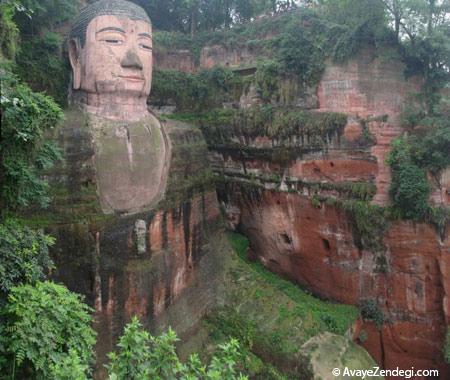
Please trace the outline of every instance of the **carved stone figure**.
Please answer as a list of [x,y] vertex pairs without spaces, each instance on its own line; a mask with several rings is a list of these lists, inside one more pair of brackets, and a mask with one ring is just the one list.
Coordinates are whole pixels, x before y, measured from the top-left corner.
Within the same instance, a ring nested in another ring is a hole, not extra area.
[[207,159],[207,146],[199,129],[176,121],[159,121],[147,108],[147,98],[150,92],[152,75],[152,30],[150,20],[142,8],[123,0],[99,0],[83,9],[74,23],[68,39],[70,60],[73,70],[73,80],[65,121],[54,133],[65,160],[48,175],[53,197],[51,206],[37,216],[41,223],[57,239],[51,253],[57,268],[53,273],[53,278],[64,283],[71,290],[84,295],[88,303],[94,307],[97,335],[95,379],[106,378],[104,364],[107,360],[106,354],[112,350],[126,323],[135,315],[152,331],[166,329],[170,324],[182,339],[193,332],[203,315],[215,305],[222,265],[218,264],[226,254],[227,247],[221,225],[221,218],[211,171]]
[[135,213],[157,203],[164,193],[170,157],[170,146],[166,135],[159,121],[148,111],[146,101],[150,93],[152,74],[152,29],[150,20],[144,10],[135,4],[121,0],[100,0],[82,10],[71,31],[69,38],[69,53],[73,74],[73,87],[71,97],[71,102],[89,115],[95,146],[95,165],[98,177],[98,186],[102,210],[106,212]]

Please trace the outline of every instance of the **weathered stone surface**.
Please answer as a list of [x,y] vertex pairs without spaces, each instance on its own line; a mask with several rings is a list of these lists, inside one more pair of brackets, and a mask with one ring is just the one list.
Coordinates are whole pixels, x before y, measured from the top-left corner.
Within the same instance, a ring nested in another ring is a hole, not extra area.
[[146,101],[150,92],[152,75],[152,31],[150,22],[144,10],[133,3],[121,0],[100,0],[84,9],[72,29],[69,40],[69,54],[73,71],[71,102],[74,106],[66,112],[66,121],[56,133],[65,161],[47,175],[55,197],[47,213],[29,216],[31,220],[48,230],[58,241],[51,251],[57,268],[52,275],[54,279],[63,282],[70,290],[83,294],[95,311],[95,327],[97,331],[96,364],[95,379],[105,379],[106,354],[112,350],[126,323],[136,314],[145,327],[155,332],[172,326],[183,339],[191,334],[207,311],[219,303],[222,267],[227,255],[217,198],[207,160],[207,146],[199,130],[183,123],[159,121],[148,111]]
[[[229,223],[245,233],[250,239],[252,256],[273,271],[289,278],[323,297],[357,305],[363,300],[374,300],[389,322],[385,323],[380,331],[372,322],[365,322],[361,328],[367,335],[364,345],[380,365],[390,368],[398,366],[405,368],[440,369],[442,377],[450,376],[450,367],[444,363],[442,351],[445,328],[449,324],[450,254],[449,227],[440,233],[431,224],[406,222],[391,222],[379,236],[384,246],[381,255],[361,245],[352,218],[341,208],[330,205],[320,200],[331,197],[346,201],[348,195],[338,190],[340,184],[352,185],[356,182],[370,182],[377,186],[372,203],[387,205],[389,200],[390,170],[386,163],[386,157],[393,139],[403,133],[399,120],[399,116],[409,96],[418,86],[417,80],[404,80],[402,65],[394,61],[381,61],[366,54],[342,66],[329,65],[318,87],[318,111],[344,112],[349,116],[346,128],[327,142],[322,150],[299,154],[291,160],[275,162],[271,153],[280,143],[261,136],[250,141],[248,145],[266,151],[264,155],[240,154],[227,147],[216,148],[211,155],[215,170],[225,175],[227,185],[219,191],[220,200],[229,213]],[[431,199],[437,204],[448,202],[447,170],[434,185]],[[301,141],[300,148],[308,148],[308,141]]]
[[163,128],[159,122],[152,114],[148,117],[138,122],[113,121],[92,116],[89,124],[92,131],[95,152],[94,163],[96,168],[99,194],[102,210],[106,213],[134,213],[153,206],[162,198],[165,190],[170,162],[170,143]]
[[[80,31],[76,30],[78,23],[72,31],[69,43],[69,54],[73,75],[73,82],[70,101],[89,113],[102,117],[115,120],[140,121],[148,115],[146,100],[150,92],[152,79],[152,28],[148,20],[132,19],[125,13],[124,17],[117,16],[121,9],[112,11],[108,5],[109,12],[104,12],[89,21],[85,29]],[[119,5],[123,8],[128,7],[130,3],[126,1],[117,1],[113,4]],[[86,8],[85,13],[99,4],[110,4],[106,1],[102,1]],[[145,11],[131,3],[132,8],[140,9],[145,16]]]
[[[375,299],[390,322],[382,328],[382,337],[378,337],[379,332],[368,325],[369,340],[364,345],[380,364],[389,369],[401,364],[404,368],[439,368],[445,375],[450,370],[443,362],[442,352],[444,333],[448,319],[448,291],[450,287],[450,272],[448,266],[450,251],[450,243],[448,231],[445,240],[441,240],[439,234],[430,225],[399,222],[391,224],[384,238],[388,268],[387,273],[379,273],[374,255],[369,251],[359,249],[355,243],[352,223],[345,212],[328,205],[314,206],[308,197],[283,192],[263,190],[258,193],[238,191],[236,187],[227,205],[238,209],[239,221],[235,222],[250,239],[252,251],[264,265],[281,275],[286,276],[309,289],[315,294],[345,303],[356,304],[365,299]],[[380,350],[380,343],[383,354],[377,354]]]
[[[341,379],[361,379],[363,376],[355,376],[343,375],[346,368],[350,371],[361,370],[373,370],[376,364],[372,358],[367,353],[367,352],[347,338],[327,332],[312,338],[302,346],[302,360],[308,369],[304,379],[324,380]],[[385,377],[377,376],[372,376],[371,379],[383,380]],[[340,374],[334,375],[332,371],[338,369]]]
[[189,50],[168,50],[155,47],[153,58],[154,60],[154,67],[158,69],[175,70],[183,72],[192,73],[196,71],[196,68],[194,58]]
[[225,67],[235,68],[241,66],[255,66],[259,55],[248,48],[239,49],[227,48],[221,45],[213,45],[211,46],[207,46],[202,49],[200,57],[200,67],[207,69],[211,68],[217,65]]
[[163,198],[153,207],[131,214],[106,215],[103,211],[96,162],[97,150],[92,136],[97,130],[87,127],[92,119],[77,111],[68,111],[66,122],[57,133],[66,161],[48,175],[55,191],[55,199],[47,213],[32,217],[36,223],[47,228],[57,241],[52,253],[57,269],[53,274],[55,279],[63,282],[72,290],[85,295],[88,303],[95,308],[97,339],[97,378],[104,378],[105,355],[112,349],[125,324],[136,314],[151,331],[159,331],[171,325],[183,339],[188,336],[208,310],[216,305],[221,292],[217,290],[220,283],[226,244],[218,244],[224,239],[219,208],[208,165],[206,145],[199,130],[179,122],[165,122],[164,127],[171,142],[171,165]]

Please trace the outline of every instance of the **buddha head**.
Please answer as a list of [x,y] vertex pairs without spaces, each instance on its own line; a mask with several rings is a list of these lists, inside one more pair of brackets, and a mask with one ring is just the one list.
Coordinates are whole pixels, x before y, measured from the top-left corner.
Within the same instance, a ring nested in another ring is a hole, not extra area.
[[85,104],[102,107],[109,102],[112,108],[119,106],[128,106],[131,111],[135,107],[144,107],[151,88],[152,70],[152,30],[150,20],[144,9],[130,2],[122,0],[99,0],[83,9],[74,24],[69,36],[69,56],[73,72],[73,89],[75,93],[82,93]]

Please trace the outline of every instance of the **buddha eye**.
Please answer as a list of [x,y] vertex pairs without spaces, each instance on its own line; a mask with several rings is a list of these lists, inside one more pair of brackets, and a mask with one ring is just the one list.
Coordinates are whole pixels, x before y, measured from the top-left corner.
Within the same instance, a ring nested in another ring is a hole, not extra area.
[[104,41],[109,44],[116,45],[120,45],[124,42],[123,41],[116,39],[105,39]]
[[138,45],[143,49],[147,51],[152,51],[152,47],[150,45],[141,43],[141,44]]

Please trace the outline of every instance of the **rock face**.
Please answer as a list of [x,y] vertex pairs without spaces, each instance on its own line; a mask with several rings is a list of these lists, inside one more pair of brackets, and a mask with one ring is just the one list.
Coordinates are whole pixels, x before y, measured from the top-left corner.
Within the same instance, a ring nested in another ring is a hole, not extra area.
[[52,252],[57,269],[53,276],[56,280],[64,282],[70,289],[86,296],[86,300],[95,310],[97,336],[97,378],[104,378],[103,367],[107,352],[111,351],[125,324],[136,314],[151,331],[159,331],[171,325],[183,339],[188,337],[208,310],[216,304],[218,298],[222,264],[228,254],[222,250],[223,245],[212,246],[212,242],[223,240],[218,202],[211,179],[211,173],[205,158],[207,154],[206,144],[199,130],[177,122],[163,123],[171,145],[171,164],[165,193],[161,201],[150,210],[124,214],[107,214],[102,211],[102,203],[98,192],[95,160],[96,150],[92,142],[92,128],[88,127],[89,119],[74,110],[67,112],[65,125],[60,129],[58,138],[65,155],[65,164],[49,174],[55,199],[48,213],[36,217],[56,239],[57,243]]
[[[444,379],[450,375],[450,366],[444,363],[442,350],[445,331],[450,322],[449,305],[450,273],[450,227],[440,231],[430,224],[395,221],[377,222],[373,217],[377,209],[373,207],[366,215],[368,226],[364,226],[357,208],[361,199],[366,199],[368,188],[362,193],[358,183],[374,187],[372,205],[385,206],[389,200],[390,171],[385,161],[392,139],[402,133],[399,115],[410,93],[417,89],[418,81],[405,81],[401,66],[394,62],[382,62],[364,55],[344,66],[328,66],[317,90],[318,107],[315,112],[338,112],[348,114],[347,125],[328,139],[322,148],[313,147],[304,139],[285,142],[260,136],[247,140],[237,135],[233,141],[246,141],[243,147],[227,146],[210,146],[214,169],[226,178],[219,192],[219,199],[229,214],[229,223],[249,236],[252,257],[259,260],[268,268],[295,281],[322,297],[356,305],[372,300],[385,323],[378,327],[372,322],[361,322],[355,338],[369,351],[379,364],[387,368],[439,368]],[[444,172],[430,199],[436,203],[448,205],[447,188],[448,172]],[[273,151],[287,148],[295,155],[284,161],[275,160]]]
[[231,68],[235,67],[250,66],[255,66],[258,58],[257,52],[253,52],[247,48],[243,49],[230,49],[220,45],[214,45],[212,46],[207,46],[202,49],[200,59],[200,67],[208,69],[220,64]]
[[[310,378],[315,380],[343,378],[356,379],[363,378],[356,373],[352,376],[350,371],[372,370],[377,365],[370,356],[363,350],[347,338],[327,332],[312,338],[302,346],[302,361],[306,362],[309,369],[305,375],[305,378]],[[384,380],[383,376],[372,376],[371,378],[379,380]],[[336,369],[340,370],[337,373]]]
[[155,47],[153,58],[155,68],[160,69],[168,69],[191,73],[196,70],[194,58],[191,53],[187,50],[168,50]]
[[379,330],[371,323],[365,323],[361,327],[369,337],[363,344],[379,363],[388,368],[402,367],[407,368],[412,365],[417,368],[440,368],[445,374],[448,369],[443,363],[442,350],[446,324],[448,320],[448,291],[449,281],[448,262],[450,243],[448,236],[443,242],[432,226],[424,224],[416,225],[404,222],[393,223],[384,236],[386,268],[383,274],[377,266],[376,256],[372,252],[356,247],[351,220],[346,212],[325,204],[314,206],[308,197],[276,191],[263,190],[259,195],[249,194],[236,188],[231,203],[240,210],[240,227],[250,240],[253,254],[268,268],[297,282],[320,296],[351,304],[357,304],[364,300],[375,300],[389,321]]

